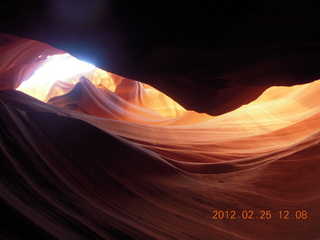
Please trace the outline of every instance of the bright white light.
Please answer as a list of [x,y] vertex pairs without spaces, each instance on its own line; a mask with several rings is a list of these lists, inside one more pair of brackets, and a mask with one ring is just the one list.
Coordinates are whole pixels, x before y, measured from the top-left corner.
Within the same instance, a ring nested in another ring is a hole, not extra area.
[[46,64],[36,71],[34,75],[27,80],[23,82],[19,89],[24,84],[31,84],[34,86],[38,84],[43,84],[43,81],[49,83],[61,80],[62,81],[69,78],[83,73],[87,73],[94,70],[95,66],[91,64],[84,62],[72,57],[68,54],[64,54],[62,55],[56,55],[49,57]]
[[[53,84],[58,81],[64,81],[68,80],[69,82],[73,80],[74,82],[78,80],[81,76],[87,74],[91,72],[95,69],[94,65],[81,61],[75,58],[68,54],[63,54],[61,55],[56,55],[48,57],[45,64],[40,68],[28,79],[23,82],[17,89],[26,93],[34,96],[35,94],[31,94],[31,90],[34,93],[35,90],[42,91],[43,94],[37,94],[35,95],[41,96],[46,94],[43,92],[48,92]],[[40,97],[37,98],[43,101],[45,100]]]

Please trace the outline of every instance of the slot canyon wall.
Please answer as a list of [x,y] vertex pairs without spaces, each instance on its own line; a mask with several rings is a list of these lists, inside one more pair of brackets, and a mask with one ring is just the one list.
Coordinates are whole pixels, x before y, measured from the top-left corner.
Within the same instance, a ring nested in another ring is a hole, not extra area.
[[[11,1],[1,6],[0,35],[0,105],[1,109],[0,239],[133,239],[308,239],[313,240],[320,239],[320,132],[319,122],[320,70],[320,11],[316,2],[310,1],[214,2],[209,5],[192,2],[161,2],[139,3],[135,1],[61,1]],[[98,68],[88,73],[52,83],[34,86],[26,92],[19,88],[38,68],[51,61],[53,54],[71,57],[65,53],[95,64]]]

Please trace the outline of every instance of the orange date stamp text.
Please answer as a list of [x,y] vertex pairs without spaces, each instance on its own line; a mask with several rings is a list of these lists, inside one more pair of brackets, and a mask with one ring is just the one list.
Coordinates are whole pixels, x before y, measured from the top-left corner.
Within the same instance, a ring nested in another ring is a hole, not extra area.
[[308,218],[308,212],[305,210],[297,210],[293,211],[285,210],[281,210],[274,212],[275,211],[265,210],[254,211],[252,210],[241,210],[243,211],[235,210],[228,210],[224,211],[220,210],[213,210],[212,213],[212,219],[217,220],[228,219],[233,220],[240,219],[251,220],[258,219],[263,220],[276,219],[274,218],[285,220],[293,219],[300,220],[300,219],[304,220]]

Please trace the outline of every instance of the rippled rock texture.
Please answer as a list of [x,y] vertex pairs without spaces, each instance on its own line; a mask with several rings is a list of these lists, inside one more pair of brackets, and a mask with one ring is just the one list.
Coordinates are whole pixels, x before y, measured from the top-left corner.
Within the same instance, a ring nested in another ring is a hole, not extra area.
[[[186,28],[168,38],[153,29],[142,45],[142,32],[130,33],[126,18],[120,18],[136,9],[142,15],[131,23],[133,30],[143,22],[145,12],[132,3],[129,7],[113,6],[106,31],[110,33],[106,49],[99,48],[107,34],[97,35],[93,30],[91,42],[88,38],[79,40],[78,49],[72,48],[75,38],[46,36],[40,27],[33,36],[58,48],[37,41],[1,33],[0,58],[0,155],[0,239],[197,239],[236,239],[315,240],[320,238],[320,124],[319,51],[316,30],[316,10],[312,4],[301,4],[297,1],[276,3],[266,0],[262,5],[268,10],[281,9],[270,15],[255,5],[247,10],[244,18],[239,14],[234,17],[239,20],[238,26],[225,32],[223,27],[216,29],[225,40],[215,40],[216,50],[210,41],[192,39],[183,43],[177,36],[192,37]],[[97,68],[85,74],[53,82],[24,87],[22,83],[57,54],[67,59],[71,57],[64,52],[96,59],[97,65],[110,73]],[[69,20],[61,29],[63,34],[70,28],[77,29],[78,22]],[[141,24],[145,27],[157,26],[159,31],[166,29],[147,13],[155,25]],[[103,1],[100,9],[92,6],[84,16],[90,19],[90,11],[105,11]],[[200,27],[197,33],[202,38],[210,36]],[[79,47],[84,43],[88,44],[89,53]],[[277,19],[278,28],[267,29]],[[99,13],[92,21],[89,25],[101,20]],[[59,4],[52,7],[58,12],[63,10]],[[237,36],[243,36],[234,43],[230,40]],[[293,21],[295,28],[284,28]],[[251,19],[257,19],[257,24],[248,24]],[[54,35],[54,28],[49,23],[48,28]],[[226,18],[228,23],[234,22],[233,18]],[[265,26],[265,30],[256,27]]]

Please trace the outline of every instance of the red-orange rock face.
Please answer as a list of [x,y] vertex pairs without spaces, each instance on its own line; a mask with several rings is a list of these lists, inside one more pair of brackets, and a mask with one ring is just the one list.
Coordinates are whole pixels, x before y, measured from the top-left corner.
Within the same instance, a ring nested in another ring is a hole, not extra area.
[[[83,0],[70,16],[65,11],[74,5],[73,1],[44,1],[33,9],[28,5],[20,20],[12,21],[21,6],[12,15],[8,14],[0,29],[14,29],[0,34],[0,211],[0,239],[77,239],[236,239],[315,240],[320,238],[320,201],[319,100],[319,56],[316,25],[318,17],[315,5],[298,2],[266,2],[252,5],[248,9],[238,3],[239,12],[232,10],[224,22],[219,18],[229,11],[228,3],[217,5],[216,17],[201,15],[212,11],[199,6],[171,4],[168,11],[161,4],[156,12],[152,6],[97,1],[92,5]],[[72,58],[67,53],[93,62],[97,67],[66,78],[54,77],[54,72],[48,72],[35,80],[25,81],[40,68],[59,60],[62,65],[55,72],[62,72]],[[173,31],[183,21],[190,25],[190,32],[187,27]],[[210,24],[215,27],[212,34],[207,31]],[[196,29],[200,21],[205,21],[206,25]],[[166,12],[164,23],[159,12]],[[165,26],[169,19],[174,19],[171,26]],[[35,20],[44,15],[42,24]],[[81,12],[81,7],[86,7],[88,12]],[[29,18],[34,10],[39,14]],[[39,11],[41,6],[48,10]],[[186,11],[179,13],[180,7]]]

